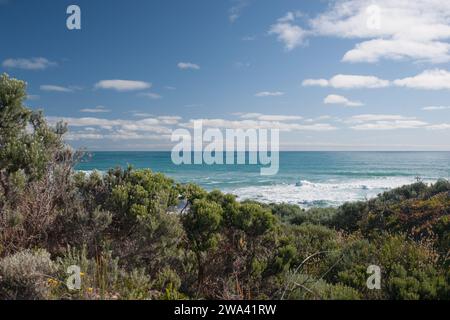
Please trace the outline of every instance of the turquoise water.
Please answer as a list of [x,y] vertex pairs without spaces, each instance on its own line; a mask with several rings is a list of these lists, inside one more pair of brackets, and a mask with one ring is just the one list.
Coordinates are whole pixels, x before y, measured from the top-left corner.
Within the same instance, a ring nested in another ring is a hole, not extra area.
[[272,176],[260,176],[260,165],[173,165],[170,152],[93,152],[77,166],[77,170],[88,171],[96,170],[105,171],[111,167],[132,165],[137,168],[149,168],[154,171],[164,173],[180,182],[194,182],[209,190],[218,189],[238,195],[240,199],[253,199],[265,202],[285,202],[298,204],[304,207],[317,206],[335,206],[347,201],[362,200],[374,197],[379,193],[402,185],[414,182],[418,176],[426,182],[433,182],[440,178],[448,179],[450,175],[450,152],[281,152],[279,174]]

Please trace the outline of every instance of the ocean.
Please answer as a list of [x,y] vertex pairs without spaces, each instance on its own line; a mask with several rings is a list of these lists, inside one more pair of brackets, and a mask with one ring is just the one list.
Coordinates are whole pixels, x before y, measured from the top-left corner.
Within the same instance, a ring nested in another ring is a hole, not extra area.
[[190,182],[198,184],[208,190],[218,189],[224,192],[236,194],[240,200],[251,199],[268,203],[272,202],[297,204],[304,208],[315,207],[337,206],[345,202],[369,199],[374,197],[378,194],[396,187],[415,182],[420,178],[423,182],[431,183],[441,178],[450,179],[450,152],[280,152],[280,166],[278,174],[273,176],[260,176],[260,165],[176,165],[171,162],[171,152],[91,152],[77,165],[76,170],[89,172],[96,170],[103,172],[113,167],[132,165],[136,168],[149,168],[156,172],[161,172],[183,183]]

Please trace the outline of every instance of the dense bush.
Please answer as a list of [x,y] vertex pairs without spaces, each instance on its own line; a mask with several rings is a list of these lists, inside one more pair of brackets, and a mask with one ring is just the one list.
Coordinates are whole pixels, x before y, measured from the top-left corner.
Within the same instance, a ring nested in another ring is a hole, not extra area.
[[55,263],[50,258],[50,254],[44,250],[39,250],[34,252],[30,250],[23,250],[0,260],[0,299],[17,299],[22,300],[26,299],[30,300],[47,299],[50,297],[50,290],[48,284],[48,280],[52,279],[56,269]]

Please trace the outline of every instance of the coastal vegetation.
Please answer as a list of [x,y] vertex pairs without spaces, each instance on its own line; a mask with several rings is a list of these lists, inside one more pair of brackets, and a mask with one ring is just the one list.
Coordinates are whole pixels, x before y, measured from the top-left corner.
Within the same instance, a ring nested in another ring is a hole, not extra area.
[[[239,201],[235,196],[217,191],[208,192],[195,184],[180,184],[159,173],[131,168],[113,168],[103,174],[96,172],[89,175],[73,170],[81,155],[64,144],[65,124],[50,127],[42,113],[25,108],[26,84],[5,74],[0,77],[0,299],[418,299],[450,299],[450,181],[442,180],[430,185],[420,182],[386,192],[371,200],[345,204],[337,208],[317,208],[306,210],[294,205],[282,204],[264,204],[252,201]],[[381,289],[369,289],[367,285],[367,269],[371,264],[381,268]],[[69,266],[79,266],[80,287],[72,291],[67,285]]]

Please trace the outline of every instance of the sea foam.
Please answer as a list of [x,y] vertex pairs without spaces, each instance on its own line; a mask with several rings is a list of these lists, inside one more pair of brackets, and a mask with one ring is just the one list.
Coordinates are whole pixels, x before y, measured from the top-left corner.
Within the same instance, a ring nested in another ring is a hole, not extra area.
[[353,180],[341,182],[334,181],[314,182],[303,180],[296,184],[279,184],[263,186],[251,186],[225,190],[224,191],[235,194],[242,200],[250,199],[266,203],[287,203],[300,205],[301,207],[308,208],[314,206],[337,206],[347,202],[371,199],[377,196],[378,194],[400,186],[410,184],[415,182],[414,178],[406,177],[381,177],[379,178]]

